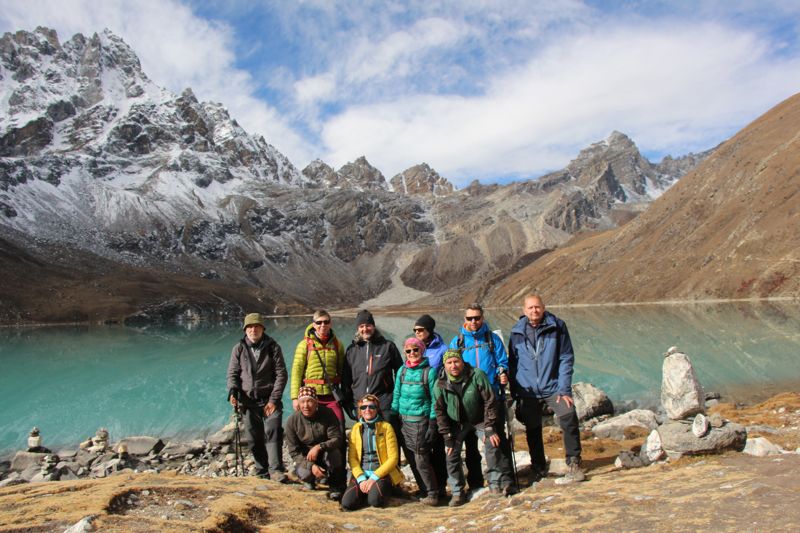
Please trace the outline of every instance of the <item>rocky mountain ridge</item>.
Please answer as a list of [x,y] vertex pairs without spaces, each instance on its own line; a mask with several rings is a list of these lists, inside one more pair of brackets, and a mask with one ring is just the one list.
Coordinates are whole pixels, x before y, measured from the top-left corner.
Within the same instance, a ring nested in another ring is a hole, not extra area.
[[[79,34],[62,44],[54,31],[39,27],[33,32],[6,33],[0,40],[0,233],[8,256],[23,248],[45,260],[53,250],[66,249],[79,256],[76,277],[91,279],[91,257],[144,272],[164,273],[193,280],[194,292],[221,293],[219,305],[227,309],[243,304],[226,287],[250,293],[267,311],[280,312],[323,306],[355,305],[386,290],[395,282],[426,292],[435,303],[473,295],[476,281],[512,271],[527,258],[564,244],[575,232],[613,227],[625,218],[615,213],[637,211],[681,175],[681,160],[669,160],[672,171],[662,171],[642,158],[631,140],[618,133],[582,152],[565,170],[537,180],[501,186],[474,185],[460,191],[426,164],[416,165],[389,180],[363,156],[335,171],[319,159],[300,171],[262,137],[247,134],[219,103],[199,102],[189,88],[177,96],[156,86],[142,71],[137,56],[120,38],[108,31],[87,38]],[[6,294],[0,300],[15,303],[0,320],[31,320],[24,301]],[[155,294],[143,302],[130,295],[144,309],[162,305]],[[60,286],[64,275],[50,271],[42,282]],[[105,313],[127,315],[128,308]],[[109,317],[89,316],[90,321]]]
[[495,304],[513,304],[526,292],[541,292],[552,302],[625,302],[670,300],[759,298],[776,297],[799,298],[800,291],[800,173],[800,94],[796,94],[768,111],[714,151],[712,155],[657,200],[641,215],[623,227],[577,242],[528,265],[494,288],[488,298]]

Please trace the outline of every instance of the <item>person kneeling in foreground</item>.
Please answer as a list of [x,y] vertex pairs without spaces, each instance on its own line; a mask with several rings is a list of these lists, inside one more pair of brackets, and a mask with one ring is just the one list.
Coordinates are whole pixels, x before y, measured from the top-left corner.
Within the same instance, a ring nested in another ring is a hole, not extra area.
[[466,436],[474,432],[483,440],[491,489],[496,487],[493,492],[509,496],[512,492],[510,480],[504,479],[504,473],[510,471],[508,459],[502,451],[502,428],[498,427],[498,403],[495,399],[494,390],[485,373],[463,361],[461,351],[457,349],[449,349],[444,355],[444,371],[438,378],[434,396],[434,405],[439,431],[444,437],[447,462],[448,480],[451,487],[452,495],[449,505],[453,507],[463,505],[467,500],[461,453]]
[[375,395],[366,394],[358,401],[359,421],[352,427],[349,440],[348,461],[351,471],[351,478],[341,502],[342,509],[348,511],[355,510],[363,506],[365,500],[370,506],[377,507],[383,506],[392,486],[400,483],[405,479],[398,467],[399,451],[397,439],[391,424],[381,419],[380,400]]
[[330,489],[328,496],[330,500],[340,500],[344,487],[345,470],[342,449],[343,438],[338,418],[332,410],[325,406],[319,404],[315,387],[304,386],[299,388],[297,399],[299,410],[291,414],[286,421],[286,436],[288,451],[296,465],[295,473],[307,488],[313,489],[316,483],[324,483],[329,485]]

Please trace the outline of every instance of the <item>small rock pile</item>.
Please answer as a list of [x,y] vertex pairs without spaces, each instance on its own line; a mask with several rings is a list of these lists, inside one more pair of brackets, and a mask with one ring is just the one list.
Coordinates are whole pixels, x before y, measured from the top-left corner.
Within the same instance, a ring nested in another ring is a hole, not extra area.
[[[161,439],[149,436],[136,436],[123,438],[112,446],[107,429],[101,428],[91,437],[82,442],[77,449],[66,449],[54,453],[41,446],[41,435],[36,427],[36,440],[29,439],[29,448],[25,451],[18,451],[10,461],[0,462],[0,487],[30,482],[80,479],[85,478],[102,478],[121,472],[144,472],[155,473],[173,471],[183,474],[205,477],[236,476],[237,454],[233,443],[236,421],[232,421],[206,440],[198,439],[186,442],[170,441],[165,444]],[[241,453],[242,463],[237,470],[251,475],[255,472],[254,463],[247,444],[243,442]],[[288,466],[292,462],[284,448],[284,461]]]

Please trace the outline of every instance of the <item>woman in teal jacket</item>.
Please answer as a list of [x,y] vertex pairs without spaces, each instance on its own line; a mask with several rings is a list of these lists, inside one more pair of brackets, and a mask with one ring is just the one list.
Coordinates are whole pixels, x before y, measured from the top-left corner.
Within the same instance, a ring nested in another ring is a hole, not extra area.
[[430,366],[425,355],[425,343],[416,338],[408,338],[403,345],[406,356],[404,366],[399,369],[396,375],[392,406],[392,410],[400,415],[404,454],[408,460],[419,489],[419,493],[423,498],[421,502],[432,506],[438,504],[438,491],[439,483],[434,473],[431,463],[431,447],[437,431],[436,417],[432,401],[436,378],[436,370]]

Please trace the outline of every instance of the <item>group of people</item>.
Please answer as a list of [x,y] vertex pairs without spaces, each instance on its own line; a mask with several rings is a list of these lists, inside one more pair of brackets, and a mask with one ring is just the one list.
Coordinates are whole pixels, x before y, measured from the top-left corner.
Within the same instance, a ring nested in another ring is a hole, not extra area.
[[[362,309],[356,317],[357,331],[346,347],[333,331],[331,314],[317,310],[295,350],[289,387],[293,410],[283,426],[281,400],[289,375],[280,346],[266,334],[261,314],[250,313],[244,318],[244,336],[231,352],[227,381],[229,402],[244,413],[244,425],[258,476],[288,483],[281,447],[285,438],[297,478],[309,489],[325,484],[330,499],[339,500],[344,510],[383,505],[394,488],[404,480],[399,461],[401,448],[417,482],[421,503],[437,505],[446,499],[446,484],[451,488],[450,507],[465,504],[468,492],[485,486],[478,440],[484,444],[489,492],[508,496],[517,490],[510,437],[506,432],[507,410],[514,400],[516,418],[525,425],[531,460],[531,482],[548,475],[542,435],[543,406],[553,410],[563,431],[568,473],[556,483],[583,481],[579,427],[571,389],[574,355],[566,324],[546,310],[541,296],[531,294],[524,298],[522,318],[512,327],[507,351],[502,339],[490,329],[479,303],[467,306],[461,331],[447,344],[435,330],[436,321],[425,313],[414,323],[413,335],[403,342],[403,353],[380,333],[370,312]],[[345,414],[355,422],[346,440]]]

